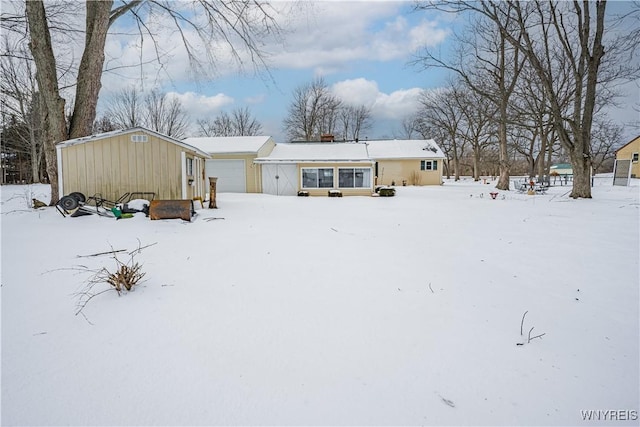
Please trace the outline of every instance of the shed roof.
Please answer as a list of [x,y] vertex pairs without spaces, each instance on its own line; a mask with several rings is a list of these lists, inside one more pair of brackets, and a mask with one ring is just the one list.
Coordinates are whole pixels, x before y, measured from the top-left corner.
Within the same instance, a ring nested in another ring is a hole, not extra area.
[[616,154],[620,151],[628,146],[635,144],[640,144],[640,135],[637,136],[622,146],[615,151]]
[[284,143],[276,145],[270,155],[265,157],[256,159],[257,163],[266,163],[273,162],[277,163],[294,162],[371,162],[367,152],[366,145],[358,143],[298,143],[294,144]]
[[195,152],[204,157],[210,157],[207,153],[201,150],[196,147],[163,134],[141,127],[135,127],[133,128],[123,129],[91,135],[83,137],[67,140],[56,144],[56,147],[62,148],[70,146],[82,144],[113,137],[116,136],[139,132],[144,132],[155,136],[166,141],[173,143]]
[[210,154],[220,154],[237,153],[256,154],[271,138],[271,136],[235,136],[233,137],[194,137],[185,139],[184,142],[194,146]]
[[433,139],[427,140],[397,140],[376,140],[366,142],[367,147],[370,158],[375,159],[414,159],[437,158],[445,158],[444,154],[440,148]]

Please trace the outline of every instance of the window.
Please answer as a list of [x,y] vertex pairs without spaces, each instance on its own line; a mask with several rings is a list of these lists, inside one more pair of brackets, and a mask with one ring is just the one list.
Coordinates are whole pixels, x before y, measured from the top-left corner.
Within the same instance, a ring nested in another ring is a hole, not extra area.
[[131,135],[131,142],[148,142],[148,136],[139,134],[137,135],[133,134],[135,135]]
[[302,168],[302,188],[334,188],[333,179],[334,172],[333,168]]
[[188,176],[192,176],[193,174],[193,158],[186,158],[186,175]]
[[366,188],[370,187],[371,183],[371,168],[339,168],[339,188]]
[[423,160],[421,161],[420,170],[424,171],[437,170],[437,162],[436,160],[430,161],[432,160]]
[[633,163],[637,163],[639,159],[639,152],[638,154],[637,152],[632,154],[632,161]]

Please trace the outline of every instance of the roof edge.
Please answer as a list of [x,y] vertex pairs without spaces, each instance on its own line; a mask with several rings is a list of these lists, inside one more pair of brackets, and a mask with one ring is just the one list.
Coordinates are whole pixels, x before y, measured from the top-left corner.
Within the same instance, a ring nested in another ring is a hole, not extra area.
[[186,148],[195,152],[206,158],[210,158],[210,155],[194,146],[174,138],[146,128],[138,126],[133,128],[121,129],[113,131],[90,135],[59,142],[55,146],[62,148],[96,141],[120,135],[125,135],[137,132],[145,132],[164,140]]

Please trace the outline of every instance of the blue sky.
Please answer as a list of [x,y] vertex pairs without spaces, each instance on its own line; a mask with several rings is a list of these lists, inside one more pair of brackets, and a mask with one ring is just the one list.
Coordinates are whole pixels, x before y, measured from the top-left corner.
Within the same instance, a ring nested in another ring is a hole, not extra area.
[[[268,52],[269,74],[255,75],[251,69],[241,71],[229,61],[225,47],[218,46],[220,63],[210,75],[195,81],[190,77],[191,71],[174,34],[158,39],[167,56],[160,72],[157,64],[118,70],[118,74],[104,73],[100,107],[104,107],[113,93],[127,86],[134,85],[148,89],[155,86],[178,97],[192,118],[212,118],[221,112],[246,106],[262,124],[264,133],[271,135],[278,141],[285,141],[282,125],[294,89],[321,76],[343,101],[371,107],[374,126],[365,136],[370,138],[391,137],[401,132],[401,120],[415,110],[420,89],[442,86],[446,76],[439,70],[423,72],[407,64],[417,48],[426,44],[435,47],[446,47],[452,26],[451,17],[411,11],[411,2],[368,1],[344,2],[301,2],[282,24],[284,32],[280,41],[266,40],[264,48]],[[153,53],[149,42],[141,49],[136,36],[118,34],[110,37],[107,44],[108,64],[136,64],[141,52],[149,59]],[[116,32],[127,33],[127,21],[122,22]],[[276,8],[288,7],[290,3],[274,2]]]
[[[250,66],[241,71],[231,60],[228,47],[222,44],[212,45],[217,57],[215,69],[207,69],[195,80],[178,36],[163,22],[158,22],[156,39],[162,55],[162,65],[155,61],[155,49],[148,39],[142,45],[130,20],[119,21],[109,37],[106,46],[107,66],[134,64],[129,68],[121,68],[115,73],[105,73],[98,109],[103,111],[110,97],[119,90],[133,85],[145,89],[158,88],[180,99],[193,122],[201,118],[213,118],[223,111],[230,112],[237,108],[249,107],[254,117],[263,124],[263,134],[272,135],[277,142],[285,142],[282,126],[294,89],[322,76],[335,94],[345,102],[371,107],[374,127],[363,136],[372,139],[402,136],[401,120],[416,111],[418,95],[424,89],[441,87],[446,83],[447,73],[436,68],[425,71],[409,65],[418,48],[425,46],[445,52],[452,44],[453,32],[461,27],[460,17],[434,12],[412,12],[412,2],[372,1],[309,1],[293,3],[276,1],[272,3],[283,31],[281,40],[264,39],[263,49],[268,53],[269,75],[253,73]],[[638,120],[638,114],[630,107],[639,100],[638,85],[631,84],[627,98],[613,116],[625,121]],[[611,2],[607,9],[612,12],[630,6],[628,2]],[[140,67],[140,58],[151,63]],[[193,36],[187,33],[194,45],[199,45]],[[626,133],[631,137],[638,130],[630,130]],[[246,61],[246,55],[240,51],[240,56]]]

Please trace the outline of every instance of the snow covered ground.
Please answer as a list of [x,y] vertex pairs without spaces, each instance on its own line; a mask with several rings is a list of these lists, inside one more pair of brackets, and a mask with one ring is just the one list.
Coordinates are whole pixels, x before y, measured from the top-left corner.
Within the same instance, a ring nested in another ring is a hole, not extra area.
[[[639,406],[639,245],[640,187],[612,187],[609,179],[597,180],[592,200],[569,200],[567,187],[556,187],[538,197],[502,191],[495,201],[488,196],[495,187],[467,180],[438,187],[398,187],[396,197],[297,198],[252,194],[218,194],[218,210],[202,209],[191,224],[178,220],[151,221],[142,214],[119,220],[95,216],[64,218],[53,208],[27,209],[27,198],[48,201],[48,186],[2,186],[2,425],[525,425],[636,425]],[[80,269],[114,268],[111,256],[85,256],[114,249],[131,251],[150,244],[135,259],[144,264],[145,282],[129,294],[106,293],[92,299],[76,317],[77,295],[89,276]],[[601,421],[582,421],[588,415]]]

